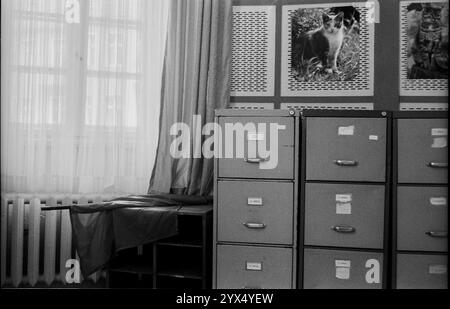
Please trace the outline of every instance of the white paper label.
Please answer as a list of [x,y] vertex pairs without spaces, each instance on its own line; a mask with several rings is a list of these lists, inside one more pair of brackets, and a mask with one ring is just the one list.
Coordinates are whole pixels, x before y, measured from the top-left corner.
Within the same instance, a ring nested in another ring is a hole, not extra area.
[[286,129],[286,125],[279,125],[279,123],[277,127],[279,131],[280,130],[285,130]]
[[355,127],[354,125],[350,126],[344,126],[338,127],[338,135],[342,135],[345,136],[354,135],[354,131]]
[[335,197],[335,201],[338,202],[343,203],[347,203],[352,201],[352,194],[336,194]]
[[336,214],[341,214],[350,215],[351,213],[351,203],[342,203],[338,202],[337,204],[336,202]]
[[251,141],[263,141],[265,139],[265,135],[264,133],[248,132],[248,140]]
[[369,135],[369,140],[376,141],[378,140],[378,135]]
[[351,261],[349,260],[335,260],[335,266],[338,267],[346,267],[350,268],[351,266]]
[[447,141],[447,137],[435,137],[437,138],[433,138],[433,142],[431,146],[431,148],[446,148],[448,144]]
[[262,198],[258,197],[249,197],[247,203],[249,205],[259,206],[263,204],[262,202]]
[[430,204],[434,206],[443,206],[447,205],[447,198],[445,197],[431,197],[430,200]]
[[350,270],[351,262],[348,260],[335,260],[335,267],[336,265],[335,272],[335,277],[339,279],[348,280],[350,277]]
[[259,271],[263,270],[262,269],[262,263],[260,262],[246,262],[246,270]]
[[448,129],[446,128],[432,128],[431,133],[432,136],[447,136],[448,134]]
[[340,279],[347,280],[350,278],[350,268],[342,267],[337,267],[335,273],[336,278]]
[[447,272],[447,267],[446,265],[442,265],[436,264],[434,265],[430,265],[429,268],[429,274],[446,274]]

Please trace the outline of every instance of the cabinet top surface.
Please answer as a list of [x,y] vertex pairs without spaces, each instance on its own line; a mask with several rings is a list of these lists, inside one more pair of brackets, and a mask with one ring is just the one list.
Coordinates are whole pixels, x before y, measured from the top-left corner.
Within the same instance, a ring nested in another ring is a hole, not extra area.
[[269,117],[273,116],[280,117],[302,117],[300,116],[309,117],[357,117],[380,118],[385,118],[391,116],[392,112],[381,110],[335,110],[305,109],[301,110],[287,109],[281,109],[269,110],[257,109],[253,110],[249,109],[217,109],[214,114],[218,117]]
[[225,116],[231,117],[236,116],[245,116],[249,117],[256,116],[254,117],[261,116],[259,117],[267,116],[290,117],[295,116],[299,116],[300,112],[296,110],[291,110],[279,109],[273,110],[253,109],[255,110],[247,109],[234,109],[228,108],[230,109],[216,109],[214,114],[218,117]]

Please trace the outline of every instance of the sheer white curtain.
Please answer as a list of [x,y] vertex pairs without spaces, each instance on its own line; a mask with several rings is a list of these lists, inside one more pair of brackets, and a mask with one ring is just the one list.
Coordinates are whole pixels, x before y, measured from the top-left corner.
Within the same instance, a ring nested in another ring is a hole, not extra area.
[[[2,0],[1,57],[1,178],[2,192],[49,193],[146,193],[157,145],[162,70],[165,44],[168,0]],[[76,15],[79,3],[79,23],[67,19],[67,10]]]

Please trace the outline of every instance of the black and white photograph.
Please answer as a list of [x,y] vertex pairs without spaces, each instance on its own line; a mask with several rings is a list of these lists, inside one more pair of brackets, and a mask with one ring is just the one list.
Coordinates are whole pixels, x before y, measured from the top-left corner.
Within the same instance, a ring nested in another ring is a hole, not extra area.
[[448,1],[442,0],[434,0],[422,1],[418,0],[404,1],[400,1],[399,19],[400,21],[400,45],[399,56],[400,89],[399,94],[402,96],[415,96],[446,97],[448,92]]
[[[15,307],[22,300],[61,307],[81,300],[81,306],[118,298],[130,306],[144,306],[154,308],[194,306],[200,308],[253,305],[286,308],[329,301],[334,305],[354,298],[363,309],[372,299],[385,303],[384,295],[412,299],[411,294],[430,304],[448,292],[448,0],[1,0],[1,100],[0,293],[12,297]],[[434,289],[433,298],[420,292]],[[363,291],[363,303],[355,296]]]
[[337,96],[372,96],[374,91],[375,49],[376,25],[374,17],[377,9],[373,2],[330,3],[304,4],[291,4],[283,6],[282,19],[281,95],[286,96],[330,97]]
[[360,52],[359,33],[360,14],[358,10],[352,6],[346,7],[332,7],[328,9],[319,8],[303,9],[299,9],[293,12],[291,16],[292,44],[291,68],[296,79],[308,82],[333,80],[340,81],[344,81],[353,80],[359,72],[359,56]]
[[407,52],[408,58],[408,68],[407,79],[448,79],[448,42],[449,20],[448,3],[444,2],[427,3],[427,2],[417,3],[412,3],[407,6],[407,19],[408,27],[407,31],[408,39],[408,48]]

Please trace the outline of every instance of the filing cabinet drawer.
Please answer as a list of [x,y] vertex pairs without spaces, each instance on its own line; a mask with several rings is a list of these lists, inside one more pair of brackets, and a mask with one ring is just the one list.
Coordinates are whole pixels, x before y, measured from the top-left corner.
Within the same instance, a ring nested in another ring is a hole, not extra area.
[[397,238],[398,236],[397,249],[401,250],[428,251],[447,251],[448,245],[448,240],[447,236],[448,228],[448,193],[446,187],[408,187],[398,186],[397,191]]
[[305,245],[311,245],[379,249],[383,248],[384,222],[385,194],[385,187],[381,185],[328,184],[316,184],[306,183],[305,200]]
[[430,255],[408,254],[397,254],[397,289],[447,289],[447,273],[448,257],[443,255]]
[[242,246],[217,245],[217,288],[221,289],[238,288],[262,288],[285,289],[293,288],[292,275],[293,271],[292,267],[293,259],[293,254],[292,249],[286,248],[260,247]]
[[[293,179],[294,175],[294,118],[288,117],[220,117],[219,122],[222,129],[223,139],[222,143],[223,147],[223,158],[218,159],[218,171],[219,177],[240,178],[263,178],[286,179]],[[239,143],[238,134],[234,133],[232,143],[228,143],[226,136],[231,134],[226,129],[226,124],[234,125],[237,129],[240,123],[243,126],[255,124],[253,129],[242,132],[243,145]],[[278,124],[278,133],[276,134],[278,141],[270,139],[270,123]],[[275,154],[264,160],[267,155],[259,152],[257,148],[263,148],[269,152]],[[242,156],[238,157],[236,151],[237,146],[243,148]],[[261,125],[265,130],[258,130]],[[249,147],[253,149],[253,153],[249,151]]]
[[386,127],[387,123],[386,119],[380,118],[339,118],[333,117],[327,118],[311,117],[307,118],[306,157],[306,180],[363,181],[385,182],[386,169]]
[[321,249],[309,249],[304,250],[304,289],[311,289],[319,288],[328,289],[334,288],[341,289],[378,289],[382,288],[382,281],[383,257],[381,253],[377,253],[353,251],[325,250]]
[[218,241],[245,242],[292,245],[293,241],[293,225],[294,215],[293,211],[294,203],[294,187],[293,183],[287,182],[266,182],[260,181],[256,182],[236,181],[219,181],[217,190],[218,206],[217,211],[218,225]]
[[448,153],[447,138],[448,120],[444,119],[398,119],[398,183],[447,183],[448,179]]

